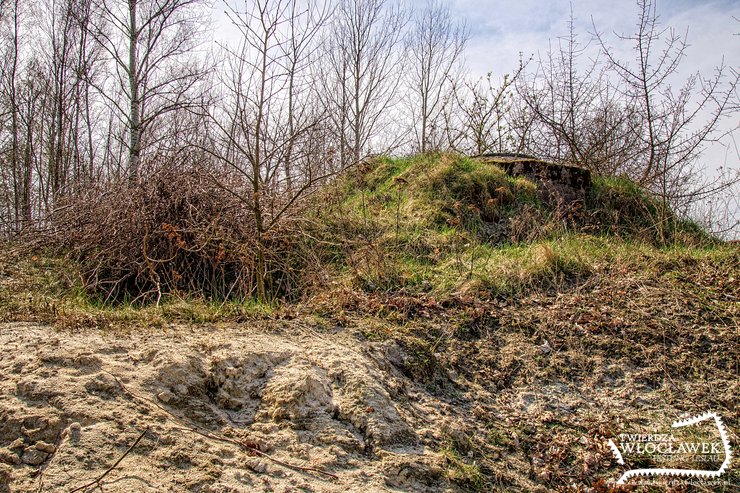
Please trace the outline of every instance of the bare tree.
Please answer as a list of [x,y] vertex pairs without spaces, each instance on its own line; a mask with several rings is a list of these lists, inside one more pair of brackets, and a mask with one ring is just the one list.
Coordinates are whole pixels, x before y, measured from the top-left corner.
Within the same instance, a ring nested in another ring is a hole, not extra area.
[[[97,12],[101,21],[92,31],[93,36],[114,64],[114,71],[104,84],[95,84],[129,131],[127,175],[130,182],[135,183],[139,177],[142,153],[148,143],[147,133],[161,117],[171,112],[190,108],[200,104],[199,84],[207,74],[202,57],[195,56],[205,25],[203,0],[98,0]],[[160,139],[150,139],[154,144]]]
[[[17,85],[19,80],[21,40],[20,25],[21,12],[19,0],[5,1],[2,6],[4,15],[10,18],[8,30],[2,29],[7,37],[4,41],[9,48],[3,61],[3,97],[6,108],[6,118],[10,121],[9,132],[9,148],[6,153],[10,172],[9,180],[11,184],[10,195],[12,218],[9,218],[14,230],[20,231],[25,220],[30,219],[30,178],[26,180],[29,170],[22,170],[20,134],[20,98]],[[9,14],[6,9],[10,9]]]
[[512,75],[505,74],[499,83],[495,84],[490,73],[484,78],[474,81],[464,81],[457,83],[452,92],[455,104],[445,113],[445,126],[451,148],[467,153],[482,154],[489,152],[501,152],[519,150],[511,120],[511,112],[514,94],[513,87],[523,70],[524,64]]
[[448,7],[443,5],[437,0],[429,0],[428,4],[414,15],[412,26],[406,41],[406,53],[409,58],[408,81],[411,90],[410,101],[411,116],[414,128],[416,149],[422,153],[439,148],[443,132],[444,103],[452,101],[449,95],[454,83],[458,79],[462,63],[462,56],[469,34],[464,24],[454,22]]
[[617,91],[610,87],[604,65],[597,56],[584,61],[589,55],[589,43],[580,43],[575,28],[575,19],[571,10],[567,35],[558,39],[556,48],[551,46],[545,58],[540,58],[534,73],[524,75],[516,86],[518,95],[532,119],[527,146],[530,153],[556,161],[575,163],[593,170],[608,174],[622,172],[634,159],[634,142],[630,141],[631,126],[640,124],[630,105],[625,105]]
[[266,300],[268,295],[267,277],[268,236],[288,217],[295,206],[326,177],[322,161],[325,156],[314,151],[313,139],[318,138],[313,132],[323,120],[321,109],[314,104],[317,94],[308,92],[307,72],[319,30],[326,18],[326,8],[323,4],[309,3],[306,10],[299,11],[297,0],[249,0],[241,11],[227,4],[231,21],[239,30],[242,36],[238,47],[225,47],[226,70],[221,74],[223,94],[221,108],[208,114],[214,144],[201,148],[243,179],[247,187],[237,188],[224,186],[247,206],[254,219],[257,251],[254,276],[257,299]]
[[47,166],[49,175],[43,190],[47,204],[53,202],[54,198],[92,179],[94,164],[94,106],[95,100],[89,80],[94,80],[96,67],[99,57],[98,48],[89,42],[88,29],[92,21],[92,0],[54,0],[48,4],[46,13],[48,24],[45,28],[49,39],[49,49],[45,59],[49,82],[46,96],[49,100],[45,115]]
[[[286,61],[287,81],[287,115],[288,135],[294,135],[296,129],[301,127],[306,118],[311,118],[313,114],[307,113],[308,107],[301,99],[316,89],[311,87],[315,80],[309,70],[311,64],[316,62],[316,55],[321,46],[317,41],[331,13],[330,4],[326,1],[307,0],[306,2],[290,2],[287,26],[287,38],[282,50]],[[293,190],[293,161],[294,139],[289,139],[283,162],[283,169],[286,185],[289,190]]]
[[[408,15],[397,6],[388,6],[385,0],[340,0],[333,14],[333,25],[327,40],[326,65],[324,69],[324,84],[327,90],[322,92],[322,97],[329,113],[339,149],[340,159],[343,166],[359,162],[381,130],[381,125],[390,122],[390,108],[396,104],[401,77],[402,58],[399,52]],[[398,143],[397,139],[383,146],[389,148]]]
[[712,141],[718,136],[720,120],[732,110],[732,99],[738,84],[738,73],[731,73],[728,81],[725,67],[721,64],[709,79],[698,73],[691,75],[677,91],[673,89],[673,83],[687,48],[686,33],[680,34],[674,29],[661,26],[654,0],[637,0],[638,16],[635,34],[617,36],[619,40],[632,45],[635,58],[631,62],[619,59],[602,34],[596,34],[610,67],[622,82],[619,88],[628,104],[637,110],[644,124],[634,129],[641,146],[637,159],[640,165],[640,172],[635,178],[644,186],[661,197],[662,203],[658,224],[661,236],[669,207],[685,207],[691,202],[726,189],[733,182],[715,181],[700,183],[702,173],[697,167],[697,160],[707,143]]

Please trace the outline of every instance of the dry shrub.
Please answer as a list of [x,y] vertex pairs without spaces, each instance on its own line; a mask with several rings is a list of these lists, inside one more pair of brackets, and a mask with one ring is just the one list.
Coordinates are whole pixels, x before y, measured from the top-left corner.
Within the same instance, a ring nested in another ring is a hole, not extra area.
[[[79,195],[66,199],[52,219],[55,229],[48,240],[53,248],[71,257],[78,263],[84,287],[88,293],[99,296],[103,301],[158,302],[163,294],[204,296],[213,299],[242,299],[252,296],[255,286],[256,235],[253,214],[247,205],[249,197],[244,183],[237,177],[223,173],[219,175],[192,166],[185,169],[162,168],[136,186],[120,184],[106,190],[90,189]],[[273,231],[265,241],[268,246],[266,284],[272,296],[281,296],[294,291],[297,280],[290,252],[294,248],[289,236],[283,231]]]

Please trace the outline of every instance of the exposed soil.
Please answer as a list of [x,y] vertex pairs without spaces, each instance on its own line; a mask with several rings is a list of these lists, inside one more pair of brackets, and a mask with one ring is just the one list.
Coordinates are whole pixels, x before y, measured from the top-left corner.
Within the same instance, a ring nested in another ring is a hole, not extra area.
[[[395,487],[405,490],[445,491],[444,460],[428,445],[440,437],[438,427],[453,410],[421,391],[382,358],[385,353],[400,358],[401,351],[392,343],[358,343],[350,332],[318,335],[305,324],[298,323],[266,327],[179,327],[153,334],[136,333],[60,332],[50,327],[7,323],[0,328],[1,359],[0,446],[2,477],[12,491],[67,491],[96,477],[112,464],[148,426],[150,431],[105,480],[105,491],[318,491],[381,491]],[[338,480],[292,470],[259,456],[251,456],[232,444],[210,439],[182,428],[204,430],[242,442],[289,463],[331,471]]]

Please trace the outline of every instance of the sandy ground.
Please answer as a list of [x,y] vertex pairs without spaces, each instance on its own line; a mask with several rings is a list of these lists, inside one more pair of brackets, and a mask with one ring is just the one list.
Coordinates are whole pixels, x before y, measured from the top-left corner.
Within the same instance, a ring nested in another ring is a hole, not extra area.
[[[143,432],[143,437],[123,460],[100,482],[105,492],[158,492],[169,491],[232,492],[262,491],[293,492],[403,491],[444,491],[453,489],[444,477],[443,459],[428,446],[436,440],[451,408],[415,387],[393,364],[406,356],[394,343],[360,341],[350,332],[316,334],[306,325],[295,323],[266,327],[231,327],[173,328],[153,333],[60,332],[50,327],[16,323],[0,325],[0,485],[0,491],[71,491],[95,479],[119,459]],[[330,471],[336,478],[291,469],[229,443],[194,433],[194,429],[255,447],[279,461]]]

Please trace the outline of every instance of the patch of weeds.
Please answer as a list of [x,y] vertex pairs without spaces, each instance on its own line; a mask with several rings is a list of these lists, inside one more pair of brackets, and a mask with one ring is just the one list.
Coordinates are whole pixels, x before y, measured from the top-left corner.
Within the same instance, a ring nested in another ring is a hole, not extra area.
[[504,449],[509,449],[513,448],[514,442],[512,438],[510,433],[506,430],[501,429],[491,424],[489,424],[487,431],[487,435],[488,441],[491,445],[506,448]]
[[391,330],[388,326],[378,323],[374,323],[374,320],[370,319],[363,321],[359,328],[360,332],[367,340],[376,342],[389,340],[393,338],[393,334]]
[[422,382],[429,382],[433,380],[439,369],[439,364],[434,354],[434,349],[433,334],[428,334],[428,338],[423,338],[412,335],[407,335],[399,336],[397,341],[410,357],[409,361],[404,369],[414,380]]
[[593,270],[587,255],[571,244],[561,241],[553,242],[544,242],[532,245],[504,248],[497,251],[480,273],[481,287],[493,297],[516,295],[525,291],[538,290],[561,290],[571,284],[588,277]]
[[374,192],[388,187],[390,181],[399,176],[424,157],[418,156],[415,158],[399,158],[395,159],[386,157],[379,159],[372,169],[364,177],[364,181],[370,191]]
[[542,206],[538,196],[538,185],[526,177],[521,177],[510,178],[514,190],[517,198],[521,202],[528,203],[533,205]]
[[471,488],[475,491],[485,491],[488,487],[483,474],[479,465],[475,460],[471,460],[462,454],[451,445],[448,444],[440,450],[447,463],[447,467],[446,476],[449,480],[467,488]]

